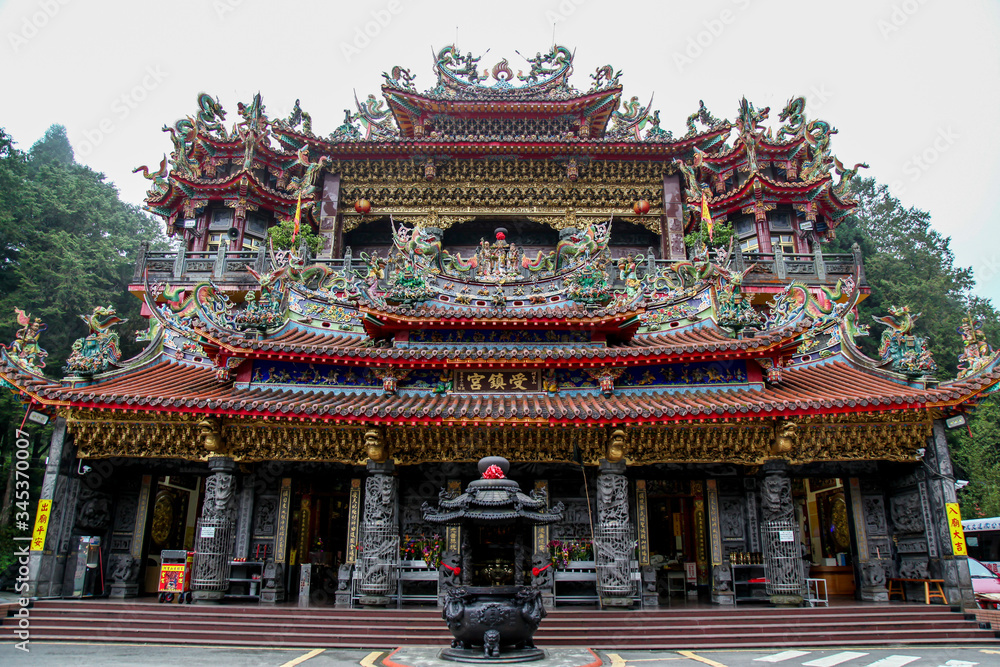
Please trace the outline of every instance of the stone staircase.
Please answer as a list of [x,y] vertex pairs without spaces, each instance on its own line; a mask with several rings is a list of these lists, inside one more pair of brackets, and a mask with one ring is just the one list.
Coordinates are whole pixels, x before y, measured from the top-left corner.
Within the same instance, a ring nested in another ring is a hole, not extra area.
[[[587,647],[599,649],[678,649],[852,646],[943,644],[1000,644],[993,629],[984,629],[972,616],[946,606],[914,604],[855,604],[820,608],[784,609],[754,606],[743,608],[693,607],[644,611],[610,611],[559,609],[550,612],[534,638],[540,647]],[[431,608],[391,609],[387,610],[245,606],[201,606],[152,603],[146,599],[132,602],[99,600],[36,601],[30,612],[31,641],[47,640],[149,643],[257,647],[311,647],[388,649],[404,645],[447,645],[451,638],[438,610]],[[14,619],[4,618],[1,624],[12,628]]]

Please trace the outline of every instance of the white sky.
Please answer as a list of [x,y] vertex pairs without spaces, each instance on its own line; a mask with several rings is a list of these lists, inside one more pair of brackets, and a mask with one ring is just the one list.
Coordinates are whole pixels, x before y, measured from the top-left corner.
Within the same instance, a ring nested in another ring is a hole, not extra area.
[[608,63],[622,70],[626,99],[636,94],[644,105],[654,92],[663,127],[683,135],[685,119],[703,98],[714,115],[734,119],[740,96],[772,109],[772,124],[789,97],[806,95],[808,117],[827,120],[840,130],[832,139],[833,152],[846,164],[867,161],[872,167],[863,173],[890,184],[905,204],[931,211],[935,227],[952,238],[958,264],[975,268],[980,293],[1000,304],[1000,186],[1000,141],[996,126],[1000,96],[1000,4],[992,0],[844,0],[824,3],[807,0],[712,0],[701,2],[562,0],[487,2],[380,0],[269,3],[262,0],[0,0],[0,123],[25,151],[53,122],[66,125],[79,161],[107,174],[128,201],[141,203],[148,182],[130,170],[143,163],[155,168],[171,144],[159,128],[195,111],[195,97],[203,90],[219,97],[233,123],[237,104],[260,90],[270,117],[285,117],[297,97],[313,118],[314,132],[323,135],[336,129],[357,90],[360,100],[380,89],[381,73],[398,64],[410,68],[421,91],[433,85],[431,50],[456,41],[463,52],[485,53],[480,68],[506,57],[515,71],[526,66],[514,50],[530,55],[549,49],[554,25],[556,41],[576,51],[576,87],[586,90],[595,67]]

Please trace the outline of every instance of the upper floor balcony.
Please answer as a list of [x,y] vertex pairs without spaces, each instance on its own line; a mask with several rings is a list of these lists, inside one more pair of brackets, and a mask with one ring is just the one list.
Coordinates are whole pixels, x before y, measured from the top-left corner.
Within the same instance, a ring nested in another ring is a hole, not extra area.
[[[140,291],[145,279],[151,284],[166,283],[176,286],[196,284],[211,281],[223,288],[239,290],[255,287],[258,281],[247,270],[252,269],[259,274],[274,270],[272,259],[263,247],[256,251],[230,250],[224,242],[217,251],[199,251],[151,252],[144,243],[140,248],[132,280],[132,292]],[[867,286],[861,252],[856,246],[851,253],[824,253],[820,250],[810,254],[786,253],[779,248],[771,253],[743,253],[737,248],[729,262],[736,271],[750,270],[743,280],[744,287],[750,292],[771,293],[779,291],[792,280],[811,286],[834,285],[840,280],[851,276],[862,288]],[[328,267],[334,271],[359,276],[364,276],[368,268],[361,259],[348,254],[348,258],[310,258],[309,263]],[[639,275],[652,274],[684,262],[649,258],[640,265]],[[623,285],[617,270],[609,270],[612,286]],[[525,273],[524,280],[532,279]]]

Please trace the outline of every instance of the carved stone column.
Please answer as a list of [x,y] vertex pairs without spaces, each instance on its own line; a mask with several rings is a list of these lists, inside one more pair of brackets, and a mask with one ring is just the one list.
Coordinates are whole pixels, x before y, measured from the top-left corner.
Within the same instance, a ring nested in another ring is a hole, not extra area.
[[[66,436],[66,418],[58,417],[51,437],[49,453],[39,499],[52,501],[52,509],[49,518],[49,525],[42,550],[36,549],[36,545],[31,546],[29,561],[29,571],[27,596],[48,597],[71,594],[72,590],[63,592],[63,582],[73,525],[76,514],[80,482],[73,473],[76,463],[74,446]],[[17,542],[15,548],[17,553],[30,542]]]
[[848,487],[857,547],[856,574],[860,583],[860,595],[862,600],[883,602],[888,600],[888,592],[886,587],[887,569],[891,563],[892,549],[889,537],[883,493],[877,486],[869,482],[863,482],[857,478],[849,478]]
[[281,478],[278,500],[277,523],[275,535],[273,559],[266,559],[262,571],[260,600],[261,604],[273,604],[284,601],[286,596],[284,577],[287,566],[288,539],[291,517],[292,478]]
[[656,570],[651,564],[650,539],[649,535],[650,531],[646,482],[645,480],[636,480],[635,484],[636,492],[636,518],[638,563],[641,574],[641,603],[643,607],[655,607],[659,606],[657,574]]
[[361,593],[360,602],[366,606],[386,606],[395,593],[399,558],[397,479],[394,474],[394,463],[390,460],[377,461],[371,458],[367,466],[371,476],[366,480],[362,529],[362,547],[359,555],[358,566],[359,585]]
[[686,252],[683,237],[683,187],[680,181],[680,174],[664,175],[663,182],[663,207],[664,213],[661,223],[661,256],[666,259],[677,260],[682,260],[686,258]]
[[743,480],[744,488],[744,495],[747,514],[746,538],[747,542],[747,551],[754,553],[761,552],[760,543],[760,532],[758,514],[758,498],[756,486],[756,480],[752,478],[746,478]]
[[[547,607],[554,607],[554,568],[551,564],[550,555],[548,544],[550,540],[550,526],[546,524],[539,524],[532,527],[532,585],[539,589],[542,595],[543,604]],[[547,480],[535,480],[534,487],[535,494],[546,499],[546,506],[550,505],[548,490],[549,486]]]
[[735,596],[730,568],[724,561],[724,557],[721,531],[718,486],[716,479],[709,479],[705,482],[709,533],[709,548],[712,571],[712,582],[711,599],[714,604],[730,605],[735,603]]
[[255,476],[251,475],[243,477],[238,503],[238,514],[236,532],[236,544],[234,552],[235,559],[245,559],[249,557],[251,533],[254,504]]
[[968,557],[955,555],[953,550],[948,520],[947,503],[957,503],[954,474],[946,438],[944,422],[940,419],[934,421],[932,434],[925,449],[924,462],[928,470],[926,486],[928,492],[925,501],[930,507],[926,528],[929,540],[932,534],[940,546],[940,560],[931,559],[933,577],[944,579],[945,594],[952,605],[961,604],[963,608],[976,608],[968,564]]
[[192,579],[193,600],[198,603],[216,603],[221,601],[229,587],[229,573],[235,536],[236,502],[234,471],[235,463],[230,457],[216,456],[208,459],[209,469],[214,473],[207,478],[201,518],[197,522],[195,541],[195,555]]
[[768,580],[767,591],[774,605],[799,605],[802,601],[803,580],[800,549],[791,494],[791,483],[786,462],[780,461],[769,461],[763,466],[764,476],[761,490],[762,532],[766,576]]
[[[128,553],[113,554],[108,556],[108,579],[111,583],[110,590],[110,598],[129,598],[138,596],[140,566],[143,553],[143,542],[145,534],[146,520],[151,499],[152,483],[152,475],[144,475],[141,480],[140,490],[130,519],[132,523],[132,533]],[[126,503],[126,510],[132,507],[131,503]]]
[[608,447],[607,457],[599,461],[600,468],[597,480],[597,506],[598,524],[595,531],[594,545],[597,576],[597,590],[602,606],[630,606],[632,602],[633,583],[631,576],[631,563],[634,538],[629,516],[628,485],[625,475],[626,464],[624,458],[624,433],[616,430]]
[[323,259],[337,256],[341,250],[339,246],[342,239],[341,235],[337,234],[336,223],[339,206],[340,184],[340,176],[336,174],[324,174],[323,178],[322,195],[320,207],[319,232],[324,239],[324,243],[319,255]]

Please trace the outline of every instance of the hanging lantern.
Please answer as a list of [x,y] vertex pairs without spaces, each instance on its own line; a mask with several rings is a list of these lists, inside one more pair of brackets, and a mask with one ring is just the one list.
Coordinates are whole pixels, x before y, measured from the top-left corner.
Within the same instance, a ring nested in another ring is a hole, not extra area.
[[567,165],[567,177],[572,183],[578,180],[579,173],[578,166],[577,162],[575,158],[571,158]]
[[356,201],[354,207],[356,212],[363,215],[368,214],[371,210],[371,203],[366,199],[363,198]]
[[633,208],[635,214],[641,216],[647,214],[649,211],[651,206],[648,200],[643,199],[636,202]]

